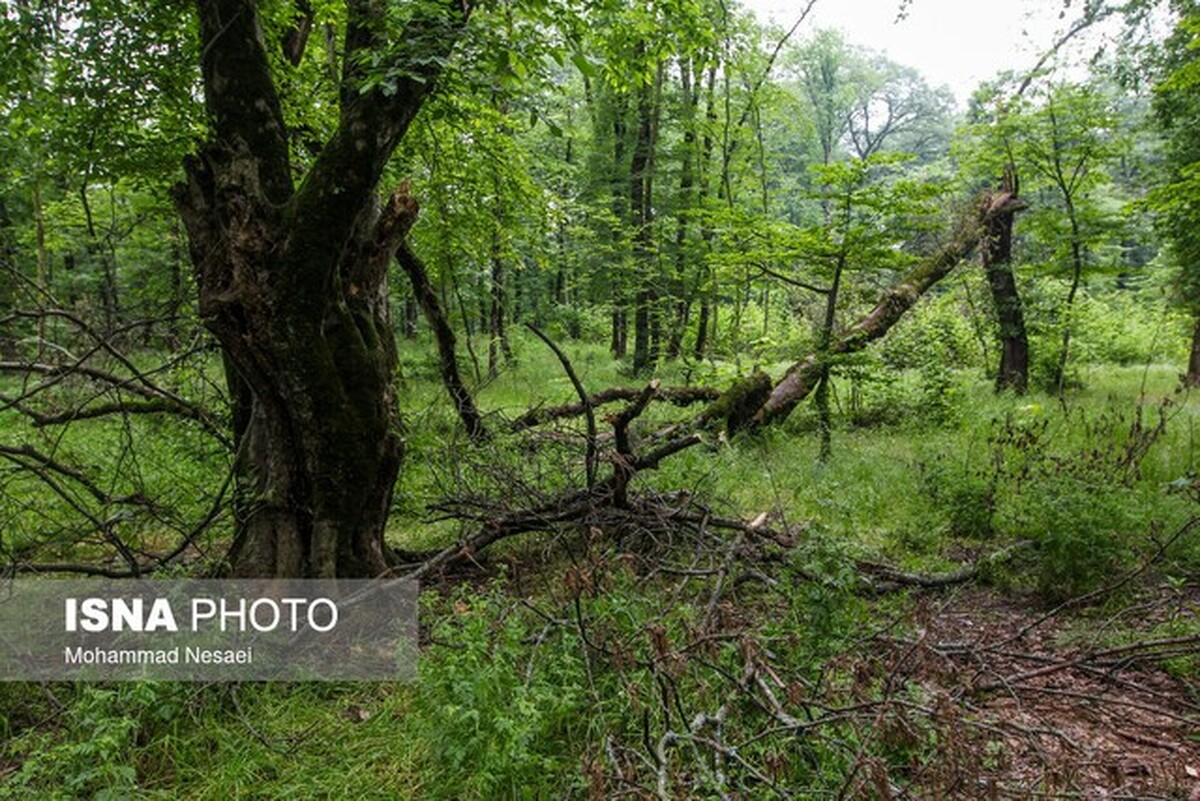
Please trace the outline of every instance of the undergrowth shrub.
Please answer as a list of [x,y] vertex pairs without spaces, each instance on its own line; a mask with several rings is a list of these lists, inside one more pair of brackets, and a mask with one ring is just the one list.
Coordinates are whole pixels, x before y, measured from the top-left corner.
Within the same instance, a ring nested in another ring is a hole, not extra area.
[[1038,549],[1031,577],[1038,593],[1046,602],[1055,603],[1092,591],[1115,577],[1135,558],[1146,523],[1137,493],[1129,488],[1115,488],[1098,485],[1067,473],[1055,475],[1042,475],[1030,480],[1019,494],[1006,496],[999,513],[1002,529],[1015,538],[1032,540]]
[[943,292],[932,296],[918,305],[893,328],[879,346],[882,360],[888,366],[898,370],[919,368],[933,361],[945,367],[975,367],[981,365],[981,347],[957,292]]
[[957,539],[990,539],[995,533],[996,483],[980,471],[959,465],[950,465],[944,460],[932,464],[918,463],[924,489],[931,501],[947,515],[949,534]]
[[1182,499],[1167,498],[1162,487],[1143,479],[1142,464],[1165,433],[1169,401],[1163,401],[1153,422],[1147,422],[1143,408],[1132,413],[1068,411],[1055,422],[1036,403],[994,422],[984,462],[952,464],[945,459],[919,465],[928,497],[945,515],[950,535],[960,538],[985,539],[996,536],[1030,542],[1035,547],[1028,568],[1018,578],[1030,583],[1045,601],[1054,603],[1095,590],[1118,576],[1143,553],[1149,536],[1181,516]]
[[960,420],[965,398],[961,379],[949,361],[934,348],[925,358],[898,375],[878,352],[867,351],[841,359],[834,371],[835,378],[842,379],[842,389],[838,392],[839,405],[850,425],[861,428],[903,425],[922,427],[941,427],[951,425]]
[[130,798],[139,787],[139,777],[133,753],[140,740],[174,721],[182,709],[177,693],[170,689],[171,685],[142,682],[108,686],[85,685],[65,709],[63,724],[53,733],[32,731],[24,736],[36,739],[37,743],[25,743],[21,750],[28,754],[20,769],[0,787],[0,798],[41,798],[60,799],[89,798],[100,801]]
[[426,746],[431,779],[426,788],[429,797],[450,799],[537,798],[565,772],[573,753],[574,730],[584,721],[583,687],[586,681],[579,645],[567,630],[554,628],[544,631],[503,598],[498,586],[480,594],[465,589],[458,592],[447,610],[428,610],[440,618],[431,629],[432,644],[424,654],[416,702],[406,723]]

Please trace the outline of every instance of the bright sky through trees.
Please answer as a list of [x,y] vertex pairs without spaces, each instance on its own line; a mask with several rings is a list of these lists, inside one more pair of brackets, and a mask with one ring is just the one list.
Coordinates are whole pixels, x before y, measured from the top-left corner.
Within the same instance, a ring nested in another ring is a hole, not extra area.
[[[803,37],[824,26],[843,30],[849,42],[884,52],[896,61],[917,68],[933,85],[949,85],[960,104],[964,104],[979,83],[1004,69],[1028,70],[1074,19],[1079,10],[1070,7],[1062,19],[1063,5],[1059,0],[1014,0],[1002,4],[973,0],[913,0],[899,21],[902,0],[820,0],[800,32]],[[789,27],[805,5],[795,0],[742,0],[761,17]],[[1079,40],[1071,55],[1092,54],[1108,30],[1102,29]]]

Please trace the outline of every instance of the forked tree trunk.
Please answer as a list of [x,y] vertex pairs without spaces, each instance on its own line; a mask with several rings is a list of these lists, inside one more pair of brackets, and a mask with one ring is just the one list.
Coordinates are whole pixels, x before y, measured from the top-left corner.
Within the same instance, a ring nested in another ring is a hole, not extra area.
[[[427,93],[465,18],[458,0],[423,5],[412,17],[404,42],[383,42],[385,8],[369,0],[349,1],[339,126],[299,186],[294,186],[281,107],[268,64],[254,3],[249,0],[202,0],[198,3],[205,102],[209,117],[209,142],[186,163],[187,180],[174,193],[187,233],[199,291],[199,314],[221,344],[232,398],[238,472],[237,529],[228,567],[234,576],[375,576],[389,567],[382,536],[401,455],[392,380],[396,361],[394,337],[388,315],[387,266],[416,215],[416,204],[402,186],[381,210],[376,190],[381,173]],[[400,60],[405,72],[387,86],[362,92],[360,68],[369,52]]]
[[[384,279],[395,241],[387,234],[383,248],[374,251],[374,236],[356,235],[359,254],[340,266],[327,293],[325,263],[310,237],[289,229],[253,196],[254,182],[238,187],[221,179],[253,174],[248,154],[240,153],[225,162],[211,154],[204,166],[191,165],[188,194],[182,202],[201,290],[200,312],[223,346],[234,409],[239,479],[239,526],[230,555],[231,574],[238,576],[373,576],[387,569],[382,536],[400,456],[392,381],[396,361]],[[221,188],[240,199],[249,214],[226,217],[229,238],[222,244],[219,231],[207,230],[212,217],[195,213],[205,207],[204,196],[218,197]],[[406,197],[397,196],[381,227],[400,226]]]

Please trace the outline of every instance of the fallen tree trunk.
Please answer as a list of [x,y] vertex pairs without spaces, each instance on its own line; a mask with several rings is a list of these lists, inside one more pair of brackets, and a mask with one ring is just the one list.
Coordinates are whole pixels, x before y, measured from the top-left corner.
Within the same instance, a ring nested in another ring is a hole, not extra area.
[[1023,205],[1012,192],[1002,191],[985,195],[970,211],[961,217],[950,240],[923,263],[908,273],[896,284],[886,290],[874,308],[836,338],[827,351],[827,356],[813,352],[790,367],[752,418],[752,424],[759,425],[781,422],[814,390],[826,365],[826,360],[863,350],[872,342],[881,338],[916,304],[923,294],[948,274],[978,246],[986,230],[987,224],[999,215],[1010,214]]
[[[435,507],[454,518],[479,524],[479,528],[467,537],[418,563],[392,569],[394,573],[418,580],[474,555],[495,542],[525,532],[587,522],[599,509],[628,510],[632,502],[627,487],[635,473],[656,468],[661,460],[702,442],[701,430],[715,425],[732,434],[743,428],[781,421],[815,389],[827,359],[859,351],[883,336],[917,303],[921,296],[956,267],[983,240],[988,222],[1001,214],[1011,214],[1019,202],[1010,191],[987,194],[960,218],[950,241],[884,293],[874,308],[842,333],[821,354],[813,353],[791,366],[780,381],[773,385],[764,373],[756,373],[735,383],[689,422],[668,426],[646,441],[664,443],[642,456],[636,455],[630,442],[628,426],[654,399],[669,399],[681,405],[713,397],[710,389],[676,390],[674,399],[655,382],[641,390],[613,389],[589,395],[572,375],[581,403],[529,411],[511,424],[518,432],[554,418],[589,415],[589,465],[594,459],[594,408],[602,403],[625,399],[631,404],[612,418],[616,446],[611,473],[602,480],[593,480],[589,473],[588,488],[566,491],[542,503],[518,509],[469,510],[452,504]],[[890,570],[885,577],[894,585],[943,586],[971,580],[975,567],[942,576],[914,576]],[[568,363],[557,350],[569,375],[574,374]]]
[[[556,406],[544,407],[540,406],[529,410],[511,422],[510,427],[513,432],[520,432],[559,419],[578,417],[585,414],[585,406],[581,403],[570,403]],[[666,402],[682,407],[697,403],[705,403],[717,400],[722,393],[714,388],[706,387],[663,387],[658,390],[653,400]],[[594,408],[620,401],[634,401],[641,395],[644,388],[613,387],[601,390],[589,396],[590,405]]]

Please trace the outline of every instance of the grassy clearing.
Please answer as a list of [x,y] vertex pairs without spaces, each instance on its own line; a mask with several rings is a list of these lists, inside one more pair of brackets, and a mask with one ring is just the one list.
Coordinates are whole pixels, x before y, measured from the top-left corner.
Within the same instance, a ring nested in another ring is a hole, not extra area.
[[[497,549],[476,581],[427,592],[421,620],[428,639],[418,683],[403,685],[247,685],[235,688],[165,684],[2,688],[0,797],[189,798],[603,798],[638,786],[645,793],[782,797],[783,786],[813,798],[848,790],[869,795],[882,782],[928,789],[947,778],[922,768],[975,741],[927,710],[937,701],[917,683],[898,683],[878,653],[881,633],[902,637],[913,628],[914,603],[904,594],[866,601],[855,561],[885,561],[907,570],[938,571],[1027,539],[1034,545],[988,573],[988,581],[1034,608],[1101,585],[1153,551],[1154,545],[1193,514],[1196,400],[1176,393],[1172,367],[1086,367],[1065,405],[1046,395],[996,397],[976,372],[955,372],[941,387],[952,413],[931,421],[913,412],[929,399],[930,384],[914,372],[887,386],[869,382],[855,389],[860,410],[892,404],[905,418],[879,427],[856,426],[849,380],[840,385],[841,416],[830,463],[818,462],[814,421],[804,408],[782,428],[728,442],[714,440],[668,461],[638,489],[686,490],[722,515],[747,519],[766,511],[774,527],[796,531],[796,544],[735,554],[730,538],[690,534],[671,545],[619,531],[529,535]],[[551,490],[578,474],[578,442],[564,425],[563,439],[534,449],[502,436],[495,450],[473,455],[448,410],[425,342],[401,351],[408,448],[389,537],[399,546],[423,548],[453,540],[456,524],[429,522],[426,505],[449,490],[500,488],[505,475]],[[517,363],[478,393],[492,426],[537,402],[570,402],[574,395],[553,358],[533,339],[517,339]],[[1200,565],[1200,546],[1186,538],[1147,577],[1151,586],[1187,592]],[[634,382],[597,346],[567,346],[589,389]],[[138,462],[146,480],[169,483],[190,466],[187,439],[172,441]],[[708,363],[664,370],[664,384],[727,380],[730,365]],[[773,584],[732,575],[726,594],[713,603],[713,577],[728,553],[739,570],[769,573]],[[1151,636],[1184,636],[1194,630],[1180,614],[1152,621]],[[801,708],[814,717],[813,734],[770,732]],[[1137,620],[1106,623],[1104,645],[1133,641]],[[1195,656],[1173,654],[1164,661],[1176,677],[1195,678]],[[122,434],[66,443],[99,458]],[[1123,465],[1132,432],[1150,442],[1132,470]],[[1003,771],[1002,759],[971,762],[971,782]],[[1114,601],[1075,619],[1078,632],[1122,606]],[[1151,436],[1161,398],[1171,398],[1164,432]],[[668,407],[641,420],[642,432],[680,412]],[[874,709],[871,721],[835,710]],[[537,565],[512,575],[507,565]]]

